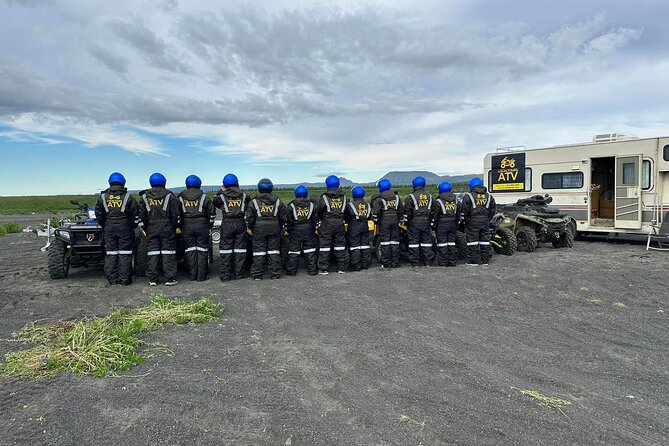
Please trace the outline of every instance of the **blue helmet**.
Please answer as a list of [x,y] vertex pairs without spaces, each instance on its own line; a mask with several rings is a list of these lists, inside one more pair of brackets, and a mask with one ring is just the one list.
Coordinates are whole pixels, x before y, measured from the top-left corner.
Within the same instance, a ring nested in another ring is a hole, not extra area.
[[194,175],[189,175],[185,180],[185,186],[188,188],[200,188],[202,184],[201,180],[198,176]]
[[113,172],[109,177],[108,182],[110,186],[114,183],[118,183],[123,186],[125,186],[126,182],[126,180],[122,174],[118,172]]
[[378,186],[379,192],[383,192],[389,190],[392,186],[390,180],[384,178],[380,180],[379,179]]
[[165,187],[166,183],[166,179],[164,175],[160,173],[154,173],[150,176],[149,181],[151,187],[162,186],[160,187]]
[[362,198],[364,197],[366,192],[364,188],[361,186],[359,185],[352,188],[352,197],[355,198]]
[[294,190],[294,194],[296,198],[306,198],[308,195],[308,189],[306,186],[302,185],[298,185]]
[[223,179],[223,186],[226,187],[235,186],[239,186],[239,182],[237,176],[231,173],[227,173]]
[[470,191],[477,186],[482,186],[483,184],[482,180],[480,178],[476,177],[472,179],[471,179],[469,183],[469,187]]
[[271,180],[267,178],[263,178],[259,181],[258,186],[258,191],[261,193],[271,193],[273,190],[273,184]]
[[446,181],[443,182],[439,184],[439,189],[438,189],[440,194],[443,193],[447,193],[452,191],[452,186],[450,182]]
[[421,176],[418,176],[412,180],[412,185],[414,189],[420,188],[424,188],[426,184],[426,182],[425,178]]
[[340,181],[338,177],[334,175],[331,175],[326,178],[325,182],[327,190],[328,189],[335,189],[340,187]]

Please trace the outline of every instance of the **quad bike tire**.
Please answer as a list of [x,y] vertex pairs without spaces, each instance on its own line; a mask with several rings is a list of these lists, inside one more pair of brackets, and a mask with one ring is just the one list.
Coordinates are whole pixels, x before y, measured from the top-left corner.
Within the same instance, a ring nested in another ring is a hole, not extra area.
[[466,238],[466,234],[460,231],[456,231],[456,238],[457,258],[460,260],[465,260],[467,256],[467,252],[466,249],[467,245]]
[[141,277],[145,277],[148,266],[148,244],[146,240],[140,239],[139,240],[136,247],[135,256],[135,260],[134,271],[135,275]]
[[494,233],[492,238],[495,239],[496,235],[501,238],[500,243],[501,246],[497,246],[494,244],[492,244],[494,251],[498,254],[509,256],[513,255],[517,249],[517,240],[512,230],[508,228],[498,228]]
[[69,257],[67,255],[67,250],[65,244],[56,238],[49,246],[47,254],[47,265],[48,273],[51,279],[63,279],[67,277],[69,273],[70,261]]
[[517,251],[531,252],[535,251],[538,245],[537,237],[535,232],[532,228],[527,226],[523,226],[517,230],[515,234],[517,241]]
[[571,225],[567,225],[563,234],[561,238],[553,242],[552,244],[554,248],[572,248],[574,240],[574,235],[571,228]]

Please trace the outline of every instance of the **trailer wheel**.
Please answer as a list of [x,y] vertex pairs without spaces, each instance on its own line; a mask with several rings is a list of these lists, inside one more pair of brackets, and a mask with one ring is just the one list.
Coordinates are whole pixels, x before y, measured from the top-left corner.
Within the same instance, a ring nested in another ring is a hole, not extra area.
[[49,275],[51,279],[63,279],[68,276],[70,264],[70,258],[67,254],[67,250],[65,244],[56,238],[49,246],[47,260],[47,267]]
[[519,228],[515,235],[517,240],[517,250],[519,251],[532,252],[536,250],[538,244],[537,237],[535,232],[532,228],[527,226],[522,226],[524,227]]

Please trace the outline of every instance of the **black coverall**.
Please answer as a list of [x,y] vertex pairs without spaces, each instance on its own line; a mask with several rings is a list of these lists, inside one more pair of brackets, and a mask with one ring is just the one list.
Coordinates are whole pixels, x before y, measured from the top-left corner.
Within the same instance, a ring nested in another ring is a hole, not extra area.
[[433,201],[433,197],[422,188],[416,188],[412,194],[410,194],[404,202],[404,213],[403,218],[407,223],[408,247],[408,256],[413,266],[424,264],[429,265],[434,259],[434,253],[432,249],[432,242],[430,220],[430,214]]
[[496,205],[493,197],[489,194],[484,186],[476,186],[471,192],[464,195],[462,202],[462,213],[465,223],[465,229],[467,244],[467,251],[468,263],[473,264],[488,264],[490,256],[490,222],[496,211]]
[[441,193],[438,198],[433,201],[431,218],[432,224],[435,230],[437,242],[437,260],[439,266],[456,266],[457,260],[456,234],[460,217],[460,206],[457,202],[456,197],[452,192]]
[[344,214],[347,201],[344,192],[339,188],[334,189],[328,189],[326,193],[322,194],[318,202],[317,211],[320,222],[319,230],[319,245],[318,268],[321,271],[329,271],[330,252],[333,251],[337,260],[339,271],[346,271],[349,260],[348,254],[346,251],[346,242],[344,222]]
[[210,236],[210,230],[213,225],[216,213],[212,200],[198,188],[193,187],[180,192],[178,199],[183,213],[182,232],[185,248],[185,254],[190,280],[204,281],[208,277],[209,269],[208,263]]
[[96,218],[103,229],[106,254],[104,268],[107,279],[110,284],[118,284],[129,285],[132,281],[132,261],[134,241],[134,230],[139,222],[137,202],[131,196],[125,187],[118,185],[113,185],[101,193],[97,201],[95,209]]
[[224,281],[246,277],[245,266],[247,251],[247,227],[245,216],[249,201],[249,197],[236,186],[224,188],[214,199],[214,205],[222,210],[222,218],[220,232],[219,252],[221,261],[220,268],[220,278]]
[[368,269],[371,263],[371,250],[369,230],[369,221],[371,214],[371,205],[362,198],[356,198],[347,204],[345,215],[345,219],[348,224],[347,236],[348,240],[350,256],[350,263],[354,271],[359,271],[363,269]]
[[299,264],[299,258],[301,251],[304,255],[308,274],[313,275],[317,274],[317,241],[315,232],[318,219],[316,211],[316,204],[307,198],[296,198],[288,204],[287,215],[287,228],[289,235],[289,247],[287,268],[287,274],[292,276],[296,275]]
[[246,218],[248,226],[252,231],[253,261],[251,268],[251,276],[255,279],[262,278],[266,263],[272,279],[281,278],[282,268],[280,244],[283,226],[285,222],[286,207],[274,194],[262,193],[250,201],[246,211]]
[[140,224],[146,233],[147,237],[148,260],[147,273],[150,282],[157,282],[160,275],[160,260],[162,256],[163,271],[167,281],[175,280],[177,270],[177,252],[176,231],[180,224],[181,210],[178,200],[171,191],[159,186],[140,192],[141,201],[139,205]]
[[372,203],[372,219],[379,227],[379,247],[382,266],[388,268],[398,267],[400,258],[399,224],[401,204],[399,196],[394,192],[388,190],[373,198]]

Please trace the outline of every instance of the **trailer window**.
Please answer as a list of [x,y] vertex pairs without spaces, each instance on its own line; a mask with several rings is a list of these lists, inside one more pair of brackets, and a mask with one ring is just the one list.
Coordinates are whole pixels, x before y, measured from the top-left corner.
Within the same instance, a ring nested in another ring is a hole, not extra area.
[[646,190],[650,189],[651,183],[651,161],[649,160],[643,160],[642,165],[642,189]]
[[635,163],[623,163],[622,167],[623,172],[622,185],[633,185],[637,184],[636,175],[636,170],[638,165]]
[[542,175],[542,189],[577,189],[583,187],[583,172],[563,172],[561,173],[547,173]]

